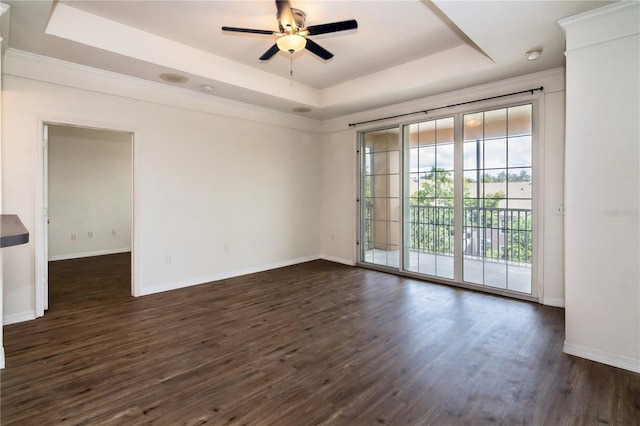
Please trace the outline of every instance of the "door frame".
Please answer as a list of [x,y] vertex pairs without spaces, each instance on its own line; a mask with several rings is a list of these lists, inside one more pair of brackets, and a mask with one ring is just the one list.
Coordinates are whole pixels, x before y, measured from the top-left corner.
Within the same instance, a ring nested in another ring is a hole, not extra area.
[[38,117],[38,138],[35,171],[35,223],[34,230],[35,278],[34,301],[36,318],[43,316],[48,307],[48,223],[48,135],[47,130],[49,125],[86,128],[101,131],[124,133],[131,134],[131,165],[132,171],[131,192],[131,296],[140,296],[137,268],[138,259],[136,247],[138,239],[136,223],[136,214],[137,208],[134,195],[136,190],[136,160],[137,145],[135,139],[136,131],[126,126],[110,123],[99,123],[60,117]]

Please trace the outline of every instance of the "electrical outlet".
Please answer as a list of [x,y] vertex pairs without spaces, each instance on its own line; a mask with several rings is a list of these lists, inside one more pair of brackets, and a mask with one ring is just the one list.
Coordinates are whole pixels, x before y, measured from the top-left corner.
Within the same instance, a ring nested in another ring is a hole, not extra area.
[[71,233],[70,238],[72,239],[70,240],[75,240],[77,239],[77,235],[75,233]]
[[171,255],[167,255],[166,259],[166,263],[169,264],[173,263],[174,261],[173,257]]

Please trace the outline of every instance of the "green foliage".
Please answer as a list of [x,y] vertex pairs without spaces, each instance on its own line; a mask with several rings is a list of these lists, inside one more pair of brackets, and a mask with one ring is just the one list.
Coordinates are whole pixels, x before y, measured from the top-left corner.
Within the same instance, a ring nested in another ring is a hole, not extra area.
[[439,168],[434,167],[422,177],[426,181],[422,183],[422,187],[412,195],[412,205],[431,206],[448,206],[453,207],[454,199],[454,182],[452,172]]
[[[441,254],[453,254],[454,204],[454,182],[452,172],[434,167],[422,177],[424,181],[419,189],[412,194],[410,214],[410,240],[412,248],[422,251]],[[519,219],[506,217],[511,210],[498,209],[500,201],[506,199],[506,194],[502,191],[487,194],[481,199],[470,198],[470,184],[475,183],[472,179],[465,179],[463,187],[463,199],[465,210],[464,226],[493,229],[498,232],[501,226],[505,228],[504,220],[508,219],[507,230],[502,235],[507,238],[504,250],[500,251],[497,247],[487,247],[484,257],[527,263],[531,263],[532,246],[531,231],[531,219],[529,215]],[[525,169],[519,174],[509,173],[509,181],[514,182],[529,182],[531,178]],[[504,171],[494,177],[485,173],[481,179],[484,182],[505,182],[507,176]]]
[[370,175],[365,175],[364,178],[364,195],[367,199],[371,197],[372,197],[372,176]]
[[452,254],[454,247],[454,211],[453,207],[447,206],[437,206],[415,205],[410,208],[410,220],[411,224],[409,230],[411,247],[424,252],[443,254]]
[[[508,173],[504,171],[499,172],[498,174],[494,176],[486,173],[480,177],[481,182],[485,182],[489,183],[494,182],[507,182],[507,180],[510,182],[531,182],[531,177],[526,169],[522,169],[519,173]],[[473,179],[469,179],[469,181],[474,183],[477,181]]]
[[532,222],[530,214],[520,218],[516,217],[508,223],[509,229],[506,234],[510,244],[505,244],[505,249],[506,253],[504,255],[509,260],[524,263],[531,263],[532,255]]
[[[454,206],[454,184],[453,173],[440,168],[434,167],[422,177],[425,181],[420,189],[412,194],[411,205],[430,206]],[[469,179],[464,179],[464,191],[463,195],[465,207],[483,207],[491,208],[497,207],[500,201],[507,198],[503,191],[486,194],[484,200],[471,199],[469,184],[474,182]],[[482,202],[481,206],[477,204]]]
[[485,195],[484,202],[484,207],[489,208],[497,208],[500,201],[506,198],[506,194],[502,191],[501,190],[494,193],[489,193]]

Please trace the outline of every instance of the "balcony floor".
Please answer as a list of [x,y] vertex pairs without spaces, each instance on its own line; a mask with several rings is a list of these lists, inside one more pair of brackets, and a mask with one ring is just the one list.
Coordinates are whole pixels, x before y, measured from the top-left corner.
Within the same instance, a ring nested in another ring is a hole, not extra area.
[[[470,283],[484,285],[488,287],[503,289],[531,295],[531,267],[519,265],[493,259],[485,259],[474,257],[464,257],[464,281]],[[439,255],[411,250],[409,254],[409,265],[404,270],[411,272],[451,279],[454,277],[454,263],[453,256]],[[365,262],[399,268],[399,250],[388,250],[372,249],[365,252]]]

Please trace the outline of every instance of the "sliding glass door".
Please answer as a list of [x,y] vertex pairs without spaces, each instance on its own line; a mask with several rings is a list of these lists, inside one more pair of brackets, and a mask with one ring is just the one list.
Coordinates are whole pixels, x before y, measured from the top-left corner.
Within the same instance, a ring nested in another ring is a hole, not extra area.
[[531,293],[532,232],[532,105],[524,105],[464,115],[464,185],[463,280],[469,282],[524,293]]
[[527,104],[454,115],[360,134],[361,169],[360,242],[360,262],[467,285],[504,290],[528,295],[532,294],[533,225],[534,140],[532,104]]
[[455,185],[454,160],[454,118],[445,118],[404,126],[404,195],[403,200],[404,212],[403,229],[404,269],[411,272],[451,279],[454,279],[454,249],[455,213],[454,208],[455,198],[454,189]]
[[400,145],[399,130],[394,128],[363,133],[361,139],[361,156],[362,160],[361,171],[361,207],[361,259],[368,263],[399,268],[400,228]]

